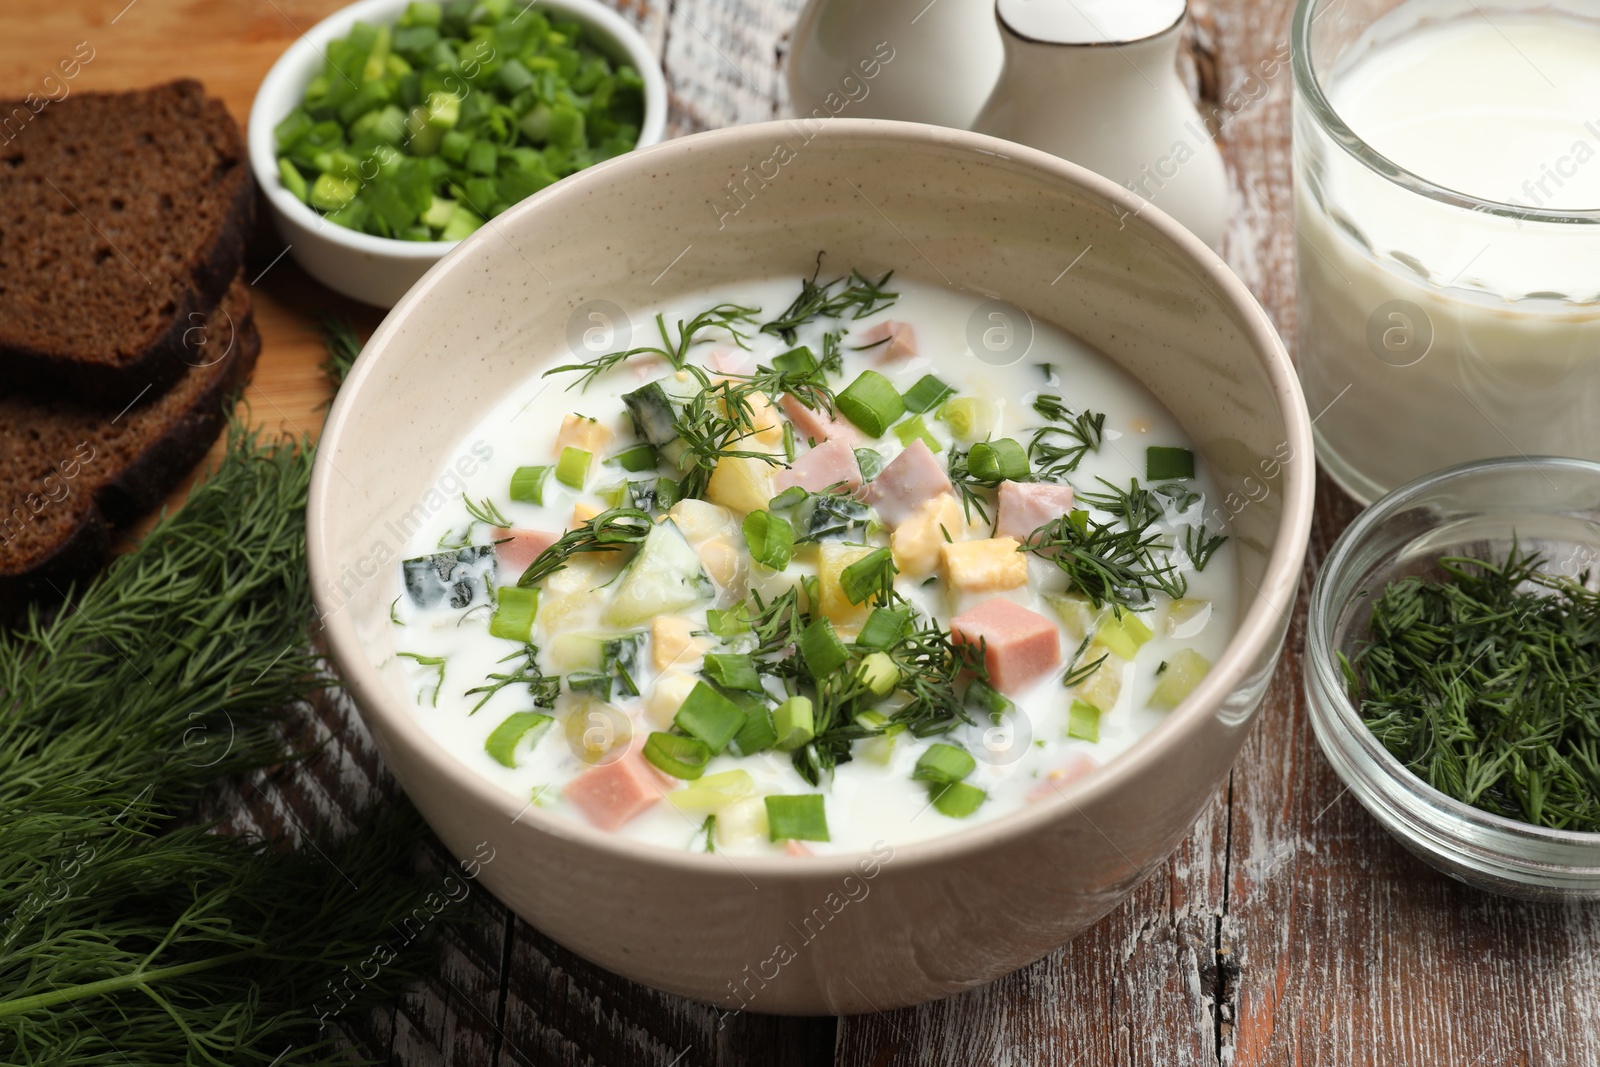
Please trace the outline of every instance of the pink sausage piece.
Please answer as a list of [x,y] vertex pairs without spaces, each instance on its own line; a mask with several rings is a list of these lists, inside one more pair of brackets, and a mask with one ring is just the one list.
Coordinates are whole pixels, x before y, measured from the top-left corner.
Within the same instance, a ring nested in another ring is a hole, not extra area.
[[877,344],[877,348],[873,349],[878,362],[883,363],[909,358],[917,354],[916,334],[913,326],[908,323],[896,321],[885,321],[872,326],[861,335],[861,346]]
[[1074,494],[1071,486],[1048,483],[1020,483],[1008,480],[1000,483],[998,495],[998,514],[995,537],[1008,536],[1025,543],[1040,526],[1069,512],[1073,506]]
[[861,485],[860,470],[852,448],[844,441],[836,439],[818,445],[797,458],[790,467],[777,469],[773,479],[775,489],[781,491],[797,485],[813,493],[820,492],[830,486],[843,482],[851,493]]
[[1093,759],[1081,753],[1074,753],[1064,764],[1046,773],[1027,795],[1027,799],[1030,803],[1045,799],[1055,795],[1070,783],[1084,776],[1095,769],[1097,765]]
[[994,598],[955,616],[950,620],[950,630],[955,641],[964,644],[982,644],[990,682],[1004,694],[1016,695],[1053,670],[1060,658],[1059,637],[1056,624],[1043,616],[1004,598]]
[[867,485],[863,498],[889,526],[896,526],[912,517],[923,503],[945,493],[953,493],[953,488],[944,467],[921,438],[917,438],[892,461]]
[[607,831],[615,831],[656,803],[667,791],[663,781],[638,751],[630,751],[617,760],[587,769],[566,785],[562,793],[594,826]]
[[740,349],[716,349],[706,359],[706,364],[712,371],[721,374],[749,375],[754,369],[756,364],[753,353]]
[[802,442],[809,440],[819,443],[838,439],[853,448],[862,441],[860,433],[846,421],[828,413],[825,409],[809,409],[790,393],[780,397],[780,405],[784,413],[794,425],[797,439]]
[[559,534],[537,530],[496,527],[493,532],[497,561],[519,574],[559,538]]

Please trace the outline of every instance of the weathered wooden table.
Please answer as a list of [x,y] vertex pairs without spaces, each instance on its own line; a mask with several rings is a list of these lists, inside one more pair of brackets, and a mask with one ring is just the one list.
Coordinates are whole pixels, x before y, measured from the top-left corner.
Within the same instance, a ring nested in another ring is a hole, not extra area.
[[[564,951],[480,892],[463,905],[477,922],[449,938],[441,968],[391,1013],[360,1021],[353,1032],[379,1057],[403,1065],[581,1064],[704,1067],[711,1065],[1115,1065],[1268,1064],[1409,1067],[1600,1064],[1600,911],[1510,904],[1460,887],[1411,859],[1345,792],[1317,750],[1304,709],[1297,651],[1305,620],[1302,602],[1286,657],[1234,772],[1182,847],[1118,910],[1070,945],[989,987],[920,1009],[843,1019],[720,1018],[713,1010],[627,983]],[[133,87],[184,74],[202,79],[244,121],[258,81],[282,49],[338,0],[10,0],[0,8],[0,97],[28,93],[82,40],[95,51],[72,90]],[[1196,0],[1191,74],[1209,109],[1220,107],[1235,208],[1225,256],[1286,334],[1294,331],[1293,232],[1290,218],[1288,29],[1291,0]],[[798,0],[619,0],[663,55],[672,91],[671,132],[679,134],[782,115],[784,53]],[[316,319],[331,309],[370,331],[379,315],[326,294],[269,241],[250,271],[266,348],[248,398],[255,420],[293,432],[316,431],[326,397]],[[319,765],[279,780],[281,828],[361,801],[383,776],[364,733],[340,704],[319,705],[310,728],[334,739]],[[1355,508],[1335,489],[1321,485],[1305,584]]]

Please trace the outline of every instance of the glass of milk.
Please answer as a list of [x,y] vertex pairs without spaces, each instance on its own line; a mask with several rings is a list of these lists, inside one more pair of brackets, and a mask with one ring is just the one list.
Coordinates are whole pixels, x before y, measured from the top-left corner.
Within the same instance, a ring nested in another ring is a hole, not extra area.
[[1586,0],[1300,0],[1293,26],[1295,200],[1299,271],[1298,362],[1323,466],[1348,492],[1365,502],[1430,471],[1481,457],[1551,455],[1600,459],[1600,2]]

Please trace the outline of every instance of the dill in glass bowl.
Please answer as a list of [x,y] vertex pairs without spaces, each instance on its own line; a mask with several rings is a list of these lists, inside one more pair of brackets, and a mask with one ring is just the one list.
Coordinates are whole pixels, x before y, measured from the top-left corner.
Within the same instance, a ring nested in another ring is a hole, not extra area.
[[1475,462],[1429,475],[1385,496],[1357,518],[1334,545],[1316,581],[1309,612],[1305,684],[1316,737],[1331,765],[1353,794],[1404,847],[1446,874],[1486,891],[1536,900],[1600,899],[1600,788],[1587,760],[1600,749],[1586,738],[1600,716],[1600,679],[1579,664],[1600,661],[1585,616],[1600,614],[1594,599],[1600,564],[1600,464],[1572,459],[1519,457]]

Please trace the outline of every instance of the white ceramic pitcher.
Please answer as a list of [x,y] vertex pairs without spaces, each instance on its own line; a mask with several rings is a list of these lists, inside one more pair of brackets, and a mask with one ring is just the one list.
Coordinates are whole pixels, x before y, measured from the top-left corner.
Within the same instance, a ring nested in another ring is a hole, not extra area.
[[998,83],[971,128],[1059,155],[1117,181],[1167,212],[1216,250],[1225,230],[1228,197],[1227,176],[1220,152],[1192,104],[1175,66],[1187,14],[1187,0],[997,0],[996,9],[1006,59]]
[[968,129],[993,88],[1004,58],[992,0],[808,0],[795,28],[787,73],[791,102],[798,116],[890,118]]

